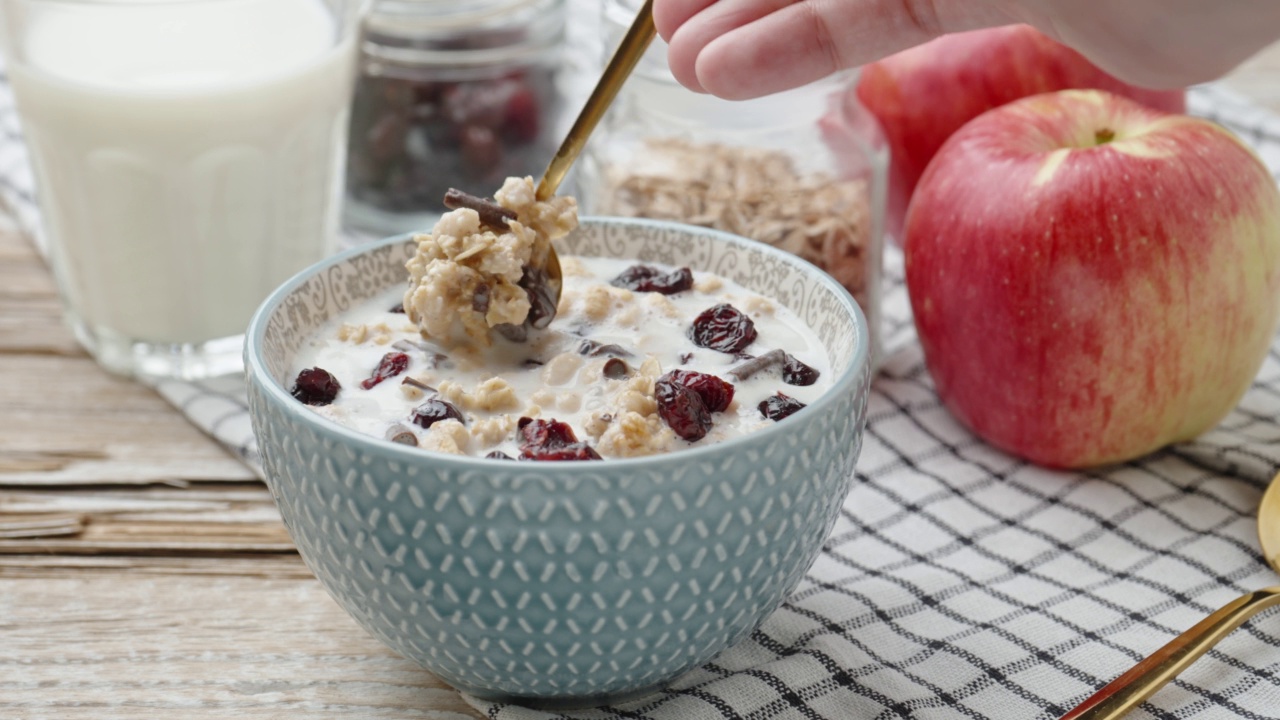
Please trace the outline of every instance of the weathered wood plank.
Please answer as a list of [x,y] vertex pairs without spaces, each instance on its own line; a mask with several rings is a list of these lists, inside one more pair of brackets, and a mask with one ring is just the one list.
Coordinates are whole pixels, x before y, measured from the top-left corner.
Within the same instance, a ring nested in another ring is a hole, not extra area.
[[255,555],[228,555],[216,557],[95,555],[0,555],[0,579],[24,580],[65,579],[96,571],[110,571],[120,576],[120,582],[128,582],[133,575],[221,576],[281,579],[312,579],[313,575],[297,554]]
[[104,372],[86,357],[0,353],[0,378],[21,378],[20,382],[0,383],[0,473],[0,485],[119,484],[144,484],[179,481],[250,481],[256,478],[245,466],[189,423],[179,412],[148,387]]
[[27,240],[8,227],[6,223],[0,230],[0,353],[20,353],[70,355],[84,355],[61,320],[61,308],[52,276]]
[[269,492],[260,484],[240,486],[198,485],[186,489],[154,488],[79,489],[74,493],[56,490],[0,491],[0,554],[62,553],[67,554],[164,554],[175,555],[243,553],[295,553]]
[[479,717],[455,692],[414,664],[394,654],[356,625],[325,593],[314,579],[272,579],[81,570],[37,582],[0,578],[0,717],[77,719],[142,718],[276,718],[280,716],[468,720]]

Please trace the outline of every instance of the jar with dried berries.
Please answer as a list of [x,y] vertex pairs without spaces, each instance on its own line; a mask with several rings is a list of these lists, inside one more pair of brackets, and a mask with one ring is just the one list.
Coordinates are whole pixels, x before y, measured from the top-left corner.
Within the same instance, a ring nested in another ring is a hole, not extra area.
[[367,15],[363,29],[360,70],[352,106],[347,161],[345,223],[349,229],[381,235],[427,228],[442,211],[442,196],[452,186],[480,196],[490,196],[508,176],[540,175],[563,136],[566,0],[378,0]]
[[[728,231],[787,250],[819,266],[850,291],[864,311],[871,326],[874,358],[879,354],[883,228],[889,153],[878,124],[860,105],[852,89],[857,71],[840,73],[798,89],[750,101],[727,101],[687,90],[676,82],[666,65],[666,45],[657,39],[630,77],[580,159],[581,204],[585,213],[674,220]],[[605,0],[603,12],[606,41],[615,44],[641,5],[640,0]]]

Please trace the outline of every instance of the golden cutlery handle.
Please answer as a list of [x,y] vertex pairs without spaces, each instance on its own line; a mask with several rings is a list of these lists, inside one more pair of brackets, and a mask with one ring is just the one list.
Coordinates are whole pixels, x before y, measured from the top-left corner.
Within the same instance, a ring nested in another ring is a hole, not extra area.
[[1270,587],[1250,593],[1227,604],[1156,651],[1063,716],[1058,720],[1116,720],[1142,703],[1219,642],[1224,637],[1260,611],[1280,603],[1280,587]]
[[652,0],[646,0],[635,20],[623,38],[557,153],[550,162],[536,189],[536,198],[544,201],[552,197],[598,123],[609,107],[629,75],[642,57],[656,35],[656,30],[652,15]]

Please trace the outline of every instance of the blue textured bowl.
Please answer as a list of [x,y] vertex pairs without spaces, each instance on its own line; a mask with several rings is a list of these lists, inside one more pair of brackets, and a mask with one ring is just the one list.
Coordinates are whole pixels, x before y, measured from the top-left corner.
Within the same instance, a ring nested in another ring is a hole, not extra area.
[[510,462],[433,454],[353,432],[310,411],[287,394],[290,364],[302,341],[332,315],[407,280],[403,263],[412,250],[404,238],[394,238],[336,256],[304,271],[267,298],[247,329],[246,360],[250,408],[269,486],[303,559],[336,600],[369,632],[460,690],[482,698],[542,705],[589,705],[647,692],[702,664],[747,635],[786,598],[818,554],[846,496],[861,443],[870,373],[867,321],[846,291],[819,270],[789,254],[723,233],[669,223],[588,217],[559,247],[562,254],[604,255],[685,265],[718,273],[789,306],[816,330],[828,350],[835,375],[834,389],[803,411],[758,433],[724,443],[655,457],[591,462]]

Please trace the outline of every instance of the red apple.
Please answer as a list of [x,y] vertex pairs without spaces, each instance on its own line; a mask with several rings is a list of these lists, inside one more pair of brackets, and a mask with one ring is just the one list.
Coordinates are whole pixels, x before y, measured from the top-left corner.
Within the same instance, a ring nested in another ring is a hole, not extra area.
[[1084,467],[1126,460],[1196,436],[1217,423],[1238,401],[1257,372],[1275,335],[1280,305],[1280,191],[1266,167],[1240,139],[1209,121],[1156,111],[1101,91],[1063,91],[1022,99],[979,116],[953,135],[938,153],[919,183],[905,224],[906,281],[925,360],[941,400],[958,419],[992,444],[1047,467]]
[[901,238],[901,225],[913,190],[930,160],[950,135],[979,114],[1025,96],[1065,89],[1099,89],[1117,93],[1158,109],[1180,113],[1185,110],[1185,90],[1155,91],[1128,86],[1095,66],[1082,55],[1025,24],[949,35],[862,68],[856,91],[860,101],[881,123],[892,157],[886,227],[894,237]]

